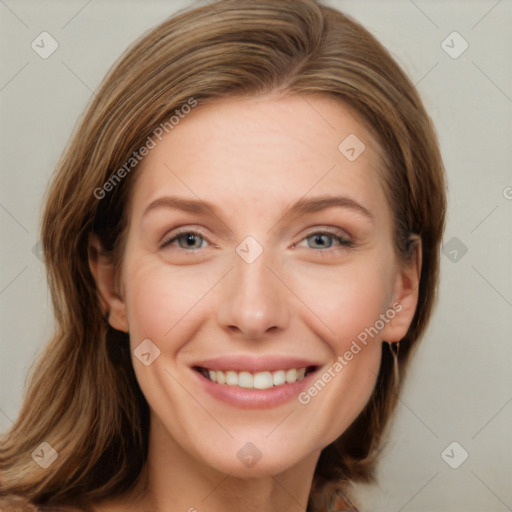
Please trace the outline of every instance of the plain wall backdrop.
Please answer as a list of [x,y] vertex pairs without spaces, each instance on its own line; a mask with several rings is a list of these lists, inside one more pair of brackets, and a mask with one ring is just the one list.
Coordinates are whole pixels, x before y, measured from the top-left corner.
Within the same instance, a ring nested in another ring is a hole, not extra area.
[[[512,68],[512,2],[508,0],[443,1],[439,0],[333,0],[325,2],[356,18],[386,46],[416,84],[435,123],[439,136],[449,182],[449,210],[443,250],[440,295],[436,313],[411,367],[394,424],[380,464],[378,485],[358,488],[363,510],[385,512],[499,512],[512,510],[512,276]],[[0,432],[5,430],[16,420],[29,367],[52,333],[52,311],[37,243],[42,200],[55,165],[78,119],[108,69],[129,44],[175,12],[191,5],[201,5],[207,0],[188,1],[80,0],[0,0],[0,155],[0,308]]]

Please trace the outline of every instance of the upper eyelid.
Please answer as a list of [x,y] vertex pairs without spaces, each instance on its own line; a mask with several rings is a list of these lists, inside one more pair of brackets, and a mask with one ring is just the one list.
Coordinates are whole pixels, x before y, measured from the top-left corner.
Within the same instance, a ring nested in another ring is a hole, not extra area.
[[330,226],[323,226],[319,225],[307,230],[307,232],[303,235],[299,241],[293,244],[294,245],[303,241],[311,236],[318,234],[323,234],[329,235],[335,238],[343,239],[352,244],[355,244],[355,237],[346,230],[338,227]]
[[342,230],[340,231],[332,231],[324,229],[325,230],[319,229],[321,230],[316,230],[303,236],[299,242],[292,245],[296,246],[300,243],[304,242],[308,238],[312,236],[317,234],[324,235],[328,235],[338,240],[339,244],[346,247],[348,246],[353,247],[357,245],[355,240],[349,235]]
[[341,228],[335,227],[329,227],[322,226],[318,227],[311,228],[311,230],[302,238],[305,238],[318,233],[329,234],[335,236],[344,236],[348,238],[352,238],[352,236],[345,230]]
[[[337,235],[340,234],[344,234],[348,237],[352,236],[344,229],[337,227],[331,226],[333,227],[323,226],[319,225],[308,229],[308,233],[303,237],[307,237],[317,233],[325,233]],[[200,228],[183,226],[185,227],[178,227],[172,230],[161,238],[164,239],[171,235],[168,234],[172,232],[172,238],[179,236],[182,234],[196,234],[208,239],[208,237]]]

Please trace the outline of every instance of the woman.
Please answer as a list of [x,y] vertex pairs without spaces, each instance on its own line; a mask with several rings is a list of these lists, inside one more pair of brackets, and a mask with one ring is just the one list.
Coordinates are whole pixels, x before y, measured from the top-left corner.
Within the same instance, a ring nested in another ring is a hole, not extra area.
[[412,84],[382,46],[364,28],[339,12],[311,0],[221,0],[167,20],[132,47],[107,76],[63,156],[51,186],[42,223],[42,241],[58,329],[33,374],[19,418],[0,443],[0,491],[6,511],[22,496],[28,510],[154,511],[281,510],[357,510],[350,492],[350,482],[371,481],[384,429],[394,409],[406,365],[429,320],[435,299],[445,210],[445,178],[434,129]]

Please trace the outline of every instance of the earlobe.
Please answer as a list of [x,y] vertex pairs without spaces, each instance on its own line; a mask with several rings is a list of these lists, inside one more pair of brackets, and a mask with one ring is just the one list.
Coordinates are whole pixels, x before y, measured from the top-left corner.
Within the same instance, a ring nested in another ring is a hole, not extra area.
[[393,295],[393,299],[390,306],[396,313],[394,317],[386,326],[382,333],[382,339],[390,343],[399,342],[406,335],[415,314],[418,302],[422,260],[422,246],[420,237],[416,235],[412,235],[410,242],[412,246],[410,259],[407,262],[401,263],[395,279]]
[[118,290],[116,284],[116,275],[114,265],[110,256],[104,249],[101,242],[96,234],[90,234],[89,239],[88,251],[89,267],[95,281],[98,293],[98,300],[104,316],[112,327],[117,330],[125,332],[129,332],[125,303]]

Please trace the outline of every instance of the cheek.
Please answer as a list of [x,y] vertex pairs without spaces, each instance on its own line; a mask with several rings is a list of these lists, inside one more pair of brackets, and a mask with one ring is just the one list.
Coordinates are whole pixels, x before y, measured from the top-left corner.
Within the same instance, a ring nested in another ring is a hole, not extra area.
[[139,340],[147,338],[155,340],[162,338],[168,330],[172,328],[176,309],[180,304],[177,291],[167,285],[165,280],[159,278],[159,272],[155,272],[151,266],[141,264],[131,273],[126,290],[126,301],[127,311],[130,327],[130,337],[135,345]]
[[157,260],[153,261],[146,261],[142,259],[126,266],[127,284],[125,292],[127,311],[130,327],[130,334],[134,341],[147,338],[168,342],[172,340],[172,331],[179,325],[180,330],[186,329],[194,317],[201,310],[200,305],[202,300],[214,286],[218,279],[215,271],[210,272],[199,279],[191,267],[172,268]]
[[307,306],[302,317],[303,325],[316,333],[330,353],[331,363],[322,368],[317,378],[299,399],[309,414],[314,415],[320,429],[325,435],[322,440],[334,441],[352,422],[365,406],[372,394],[380,367],[382,344],[379,319],[390,305],[393,282],[390,261],[384,251],[377,257],[362,257],[352,264],[343,266],[305,266],[300,269],[291,269],[288,278],[293,284],[294,291]]
[[375,325],[379,318],[390,306],[392,294],[392,280],[389,265],[385,263],[386,258],[383,254],[380,260],[376,258],[371,261],[362,261],[357,265],[315,267],[317,268],[306,267],[294,271],[294,288],[297,294],[310,309],[323,326],[322,332],[324,339],[328,340],[333,351],[338,355],[343,353],[354,339],[362,332]]

